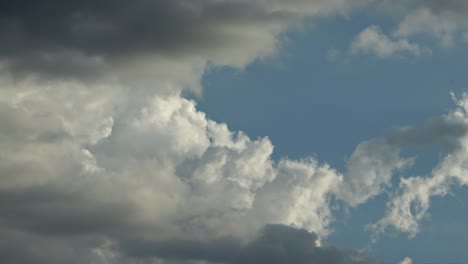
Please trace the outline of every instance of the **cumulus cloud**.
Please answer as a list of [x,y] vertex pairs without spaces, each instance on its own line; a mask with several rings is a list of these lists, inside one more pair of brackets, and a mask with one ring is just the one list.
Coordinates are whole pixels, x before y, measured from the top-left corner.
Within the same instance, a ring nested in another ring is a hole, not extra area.
[[318,239],[325,236],[332,230],[333,216],[330,201],[334,196],[351,206],[357,206],[378,195],[389,186],[394,173],[411,164],[412,160],[400,157],[399,148],[414,142],[418,145],[448,142],[455,145],[457,138],[463,139],[461,109],[445,116],[442,121],[428,123],[427,127],[437,131],[429,133],[417,128],[406,128],[404,133],[393,132],[389,138],[373,139],[359,144],[348,160],[346,172],[341,173],[315,159],[271,161],[273,145],[267,138],[251,139],[241,132],[233,132],[224,124],[212,121],[196,108],[195,102],[181,97],[178,92],[157,94],[144,97],[132,90],[117,86],[88,86],[70,82],[38,84],[27,80],[20,82],[4,80],[0,103],[1,137],[0,182],[0,230],[8,239],[1,243],[0,257],[8,262],[37,263],[83,263],[129,263],[117,246],[128,241],[187,241],[223,241],[227,236],[239,241],[256,241],[253,235],[267,223],[293,225],[315,233]]
[[328,201],[343,177],[326,165],[311,159],[302,161],[284,160],[275,163],[270,159],[274,147],[267,138],[252,140],[242,133],[233,133],[225,125],[209,120],[204,113],[197,111],[195,103],[177,95],[155,95],[146,99],[139,111],[133,111],[135,102],[118,103],[121,99],[108,97],[110,91],[115,91],[118,87],[102,87],[102,95],[95,87],[89,88],[82,86],[64,89],[70,83],[57,83],[42,88],[27,82],[18,94],[16,84],[2,90],[0,118],[5,125],[0,129],[1,147],[0,209],[1,229],[5,237],[15,237],[0,245],[0,258],[8,262],[35,263],[39,262],[56,263],[100,263],[101,258],[114,259],[109,263],[117,263],[111,245],[130,239],[214,239],[228,236],[244,239],[267,223],[294,224],[323,236],[328,234],[332,216]]
[[418,44],[412,43],[405,39],[399,39],[393,40],[383,33],[378,26],[373,25],[365,29],[358,34],[352,42],[350,48],[350,53],[354,55],[362,53],[376,56],[383,59],[406,54],[416,56],[433,53],[429,49],[421,47]]
[[[0,257],[7,262],[36,263],[82,263],[129,263],[117,246],[128,241],[166,241],[193,240],[212,241],[229,237],[241,241],[248,240],[267,223],[294,225],[316,233],[314,241],[329,234],[333,216],[329,200],[344,188],[351,189],[385,172],[377,168],[389,157],[376,155],[371,149],[378,146],[359,147],[349,163],[349,170],[355,179],[343,181],[344,175],[312,158],[299,161],[285,159],[275,162],[270,159],[274,147],[267,138],[252,140],[243,133],[230,131],[226,125],[214,122],[196,109],[195,102],[183,98],[178,94],[158,94],[139,102],[143,107],[134,112],[134,101],[107,97],[119,87],[88,87],[66,82],[51,84],[45,87],[26,82],[20,93],[16,89],[23,85],[13,82],[2,90],[0,119],[4,125],[0,131],[2,150],[0,188],[1,230],[8,241],[1,244]],[[356,194],[356,203],[365,201],[369,197],[365,190]],[[376,171],[361,178],[357,168]],[[324,252],[339,259],[341,253],[325,248]],[[388,167],[402,165],[396,160]],[[315,255],[301,257],[314,259]],[[362,263],[353,258],[354,263]]]
[[[135,110],[134,101],[108,97],[108,91],[115,91],[119,87],[88,88],[74,84],[76,90],[63,88],[70,84],[66,82],[39,88],[27,82],[18,94],[16,84],[2,90],[2,123],[9,124],[0,130],[2,149],[0,188],[2,229],[7,237],[14,236],[17,242],[3,245],[15,248],[6,250],[2,257],[27,263],[37,261],[60,263],[68,260],[88,258],[91,263],[99,263],[100,259],[112,259],[112,264],[122,257],[115,246],[128,240],[155,241],[203,240],[208,241],[230,237],[240,240],[253,239],[252,235],[268,223],[294,225],[317,234],[317,239],[329,233],[333,218],[330,200],[334,196],[354,207],[381,193],[389,184],[394,172],[410,165],[411,159],[400,158],[398,146],[383,139],[376,139],[361,143],[350,157],[345,173],[341,173],[311,158],[298,161],[285,159],[275,162],[271,160],[274,145],[266,138],[252,140],[243,133],[230,131],[226,125],[214,122],[197,110],[195,102],[183,98],[178,94],[158,94],[138,101],[142,107]],[[30,245],[24,249],[14,245]]]

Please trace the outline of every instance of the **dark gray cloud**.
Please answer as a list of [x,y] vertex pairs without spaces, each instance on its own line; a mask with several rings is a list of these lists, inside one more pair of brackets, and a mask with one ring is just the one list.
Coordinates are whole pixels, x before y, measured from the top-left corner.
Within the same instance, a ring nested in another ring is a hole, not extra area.
[[[79,195],[70,190],[65,186],[37,186],[37,187],[12,190],[0,190],[0,211],[1,213],[0,222],[5,226],[47,236],[72,237],[93,234],[106,234],[121,233],[120,227],[124,226],[128,229],[130,225],[128,223],[132,211],[123,204],[104,203],[97,201],[91,201],[81,194]],[[126,230],[128,233],[136,230]]]
[[3,0],[0,3],[0,60],[6,62],[8,69],[16,75],[25,75],[32,73],[40,73],[45,76],[66,77],[97,77],[107,63],[122,63],[133,57],[152,55],[179,57],[190,55],[203,56],[216,50],[220,52],[229,52],[229,47],[240,46],[249,46],[248,42],[257,42],[256,36],[248,35],[251,27],[262,26],[266,31],[296,16],[285,9],[270,9],[256,1],[164,0],[138,0],[134,1],[116,0],[96,0],[71,1],[48,0],[39,2],[26,0],[13,1]]
[[275,264],[285,263],[298,264],[304,263],[311,264],[317,263],[338,264],[361,264],[380,263],[369,258],[364,254],[353,251],[340,250],[334,247],[317,247],[317,235],[304,230],[282,225],[266,225],[256,238],[252,241],[245,244],[238,240],[234,239],[222,239],[210,241],[181,240],[161,241],[127,241],[121,245],[121,249],[129,256],[142,259],[155,257],[167,260],[198,260],[216,263],[237,264],[260,264],[264,263]]
[[209,48],[216,43],[213,34],[222,32],[211,32],[209,28],[235,23],[243,23],[247,24],[265,22],[279,18],[282,14],[261,9],[258,4],[241,1],[208,1],[204,0],[186,1],[154,0],[139,0],[130,2],[122,0],[72,1],[47,0],[39,3],[33,1],[21,0],[19,1],[2,1],[0,4],[2,24],[2,43],[3,51],[10,54],[19,53],[29,50],[55,51],[60,48],[69,49],[76,49],[91,55],[122,55],[131,52],[158,51],[169,51],[202,48]]
[[393,145],[406,146],[414,146],[418,147],[436,145],[452,148],[460,146],[460,139],[468,133],[468,125],[462,120],[453,119],[442,117],[429,120],[421,126],[413,127],[403,127],[392,130],[387,136],[388,142]]
[[0,242],[0,262],[8,264],[13,263],[29,264],[42,263],[154,263],[155,258],[161,261],[157,263],[193,263],[193,261],[205,261],[211,263],[242,264],[282,263],[301,264],[327,263],[332,264],[369,264],[380,263],[369,258],[364,254],[349,250],[343,250],[333,247],[317,247],[318,236],[306,230],[283,225],[266,225],[253,240],[247,243],[233,237],[210,240],[177,239],[155,240],[147,240],[144,226],[139,232],[128,222],[124,221],[132,215],[131,211],[109,205],[88,201],[83,197],[78,197],[71,191],[63,192],[64,188],[56,189],[49,186],[17,191],[0,191],[0,234],[2,238]]
[[73,242],[69,239],[59,239],[36,236],[12,229],[5,230],[0,228],[0,235],[2,238],[0,242],[0,262],[7,264],[35,264],[48,263],[52,264],[67,263],[75,264],[82,263],[90,263],[89,251],[83,250],[90,247],[94,243],[90,243],[87,245]]
[[424,4],[429,4],[435,10],[441,12],[447,11],[450,12],[459,13],[463,13],[468,12],[468,2],[464,0],[431,0]]
[[406,14],[412,10],[419,8],[426,8],[431,9],[435,13],[450,12],[454,14],[457,13],[462,13],[468,11],[468,3],[464,0],[384,0],[375,2],[384,11],[397,11],[401,14]]
[[47,0],[39,2],[26,0],[11,1],[0,0],[0,65],[19,78],[33,74],[48,78],[97,79],[119,67],[135,69],[135,65],[151,58],[151,62],[159,62],[159,67],[169,67],[160,61],[169,60],[196,59],[217,64],[241,67],[255,59],[273,53],[277,47],[277,35],[306,16],[316,16],[343,13],[370,0],[357,0],[352,2],[316,0],[312,1],[296,0],[287,1],[271,0],[220,0],[93,0],[73,1]]

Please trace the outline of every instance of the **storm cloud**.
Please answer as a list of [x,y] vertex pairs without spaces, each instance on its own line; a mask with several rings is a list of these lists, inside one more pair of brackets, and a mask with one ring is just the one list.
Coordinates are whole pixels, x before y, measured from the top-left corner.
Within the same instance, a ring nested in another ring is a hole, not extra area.
[[212,241],[199,241],[183,240],[161,241],[131,241],[127,242],[122,245],[122,251],[128,255],[137,258],[159,257],[163,259],[180,260],[196,260],[207,261],[211,263],[247,264],[260,263],[265,263],[278,264],[282,263],[313,264],[325,263],[332,264],[375,264],[380,263],[369,258],[364,254],[353,251],[347,251],[338,249],[334,247],[317,247],[318,238],[315,234],[311,233],[306,230],[280,225],[267,225],[262,229],[254,240],[246,243],[233,239],[223,239]]
[[276,37],[280,33],[306,16],[344,12],[352,6],[341,1],[287,1],[243,1],[235,0],[221,1],[207,0],[179,1],[163,0],[147,0],[127,1],[123,0],[71,1],[48,0],[40,2],[21,0],[19,1],[0,1],[0,61],[6,69],[16,76],[28,76],[32,74],[47,78],[96,79],[108,74],[112,71],[132,71],[127,67],[148,67],[148,61],[161,67],[169,66],[164,61],[196,60],[240,67],[259,57],[270,55],[276,51],[279,43]]

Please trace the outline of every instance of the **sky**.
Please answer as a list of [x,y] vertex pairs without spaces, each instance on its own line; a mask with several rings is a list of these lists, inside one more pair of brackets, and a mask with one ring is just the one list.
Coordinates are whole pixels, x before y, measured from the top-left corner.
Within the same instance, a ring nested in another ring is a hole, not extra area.
[[0,263],[187,264],[280,264],[468,263],[468,111],[467,77],[468,61],[468,2],[461,0],[249,0],[156,0],[0,1],[0,237]]

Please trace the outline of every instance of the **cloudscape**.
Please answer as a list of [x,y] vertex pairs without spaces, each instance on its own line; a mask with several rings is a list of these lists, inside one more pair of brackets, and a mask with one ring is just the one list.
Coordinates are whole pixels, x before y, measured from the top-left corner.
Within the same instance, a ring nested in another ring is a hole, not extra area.
[[162,263],[279,264],[468,263],[468,208],[468,103],[466,70],[468,66],[468,1],[460,0],[77,0],[0,0],[0,264],[60,263]]

